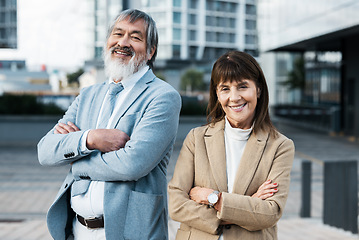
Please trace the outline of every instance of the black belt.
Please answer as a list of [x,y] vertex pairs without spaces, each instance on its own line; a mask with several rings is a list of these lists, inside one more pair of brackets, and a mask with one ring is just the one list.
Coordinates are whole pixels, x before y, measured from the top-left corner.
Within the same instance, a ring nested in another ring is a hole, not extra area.
[[76,215],[77,218],[80,223],[85,226],[89,229],[93,229],[104,228],[104,220],[102,216],[97,218],[90,218],[86,219],[79,215]]

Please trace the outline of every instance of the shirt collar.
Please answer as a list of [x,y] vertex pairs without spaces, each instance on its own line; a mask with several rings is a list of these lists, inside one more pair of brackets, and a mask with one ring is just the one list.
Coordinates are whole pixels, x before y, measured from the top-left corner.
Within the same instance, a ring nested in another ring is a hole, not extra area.
[[[142,78],[145,73],[149,70],[149,66],[147,65],[146,65],[133,74],[126,78],[120,81],[124,88],[124,89],[128,88],[132,88],[138,81],[138,80]],[[110,83],[114,81],[111,79],[108,80],[109,84]]]

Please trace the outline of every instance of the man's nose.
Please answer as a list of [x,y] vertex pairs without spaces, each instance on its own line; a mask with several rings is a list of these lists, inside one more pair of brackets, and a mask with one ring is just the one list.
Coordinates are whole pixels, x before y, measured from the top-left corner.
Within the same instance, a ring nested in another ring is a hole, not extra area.
[[126,35],[125,35],[117,41],[117,45],[120,47],[126,47],[130,46],[129,41],[129,37]]

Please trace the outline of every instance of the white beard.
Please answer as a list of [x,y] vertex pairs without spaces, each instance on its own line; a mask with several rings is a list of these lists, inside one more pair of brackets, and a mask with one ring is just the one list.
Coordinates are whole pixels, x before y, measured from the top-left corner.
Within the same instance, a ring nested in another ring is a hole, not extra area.
[[138,55],[134,54],[128,63],[129,64],[123,63],[121,59],[112,59],[111,54],[112,50],[110,48],[107,52],[105,49],[103,59],[104,57],[104,64],[105,72],[106,76],[114,80],[121,80],[126,78],[133,74],[146,65],[146,63],[145,56]]

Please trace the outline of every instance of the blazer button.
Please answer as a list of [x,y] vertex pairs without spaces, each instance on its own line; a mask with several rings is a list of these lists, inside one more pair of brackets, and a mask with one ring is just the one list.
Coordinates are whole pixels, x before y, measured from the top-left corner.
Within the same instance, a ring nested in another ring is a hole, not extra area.
[[227,230],[231,229],[231,225],[225,225],[225,229],[229,229]]
[[80,179],[89,180],[90,180],[92,179],[88,176],[79,176]]

